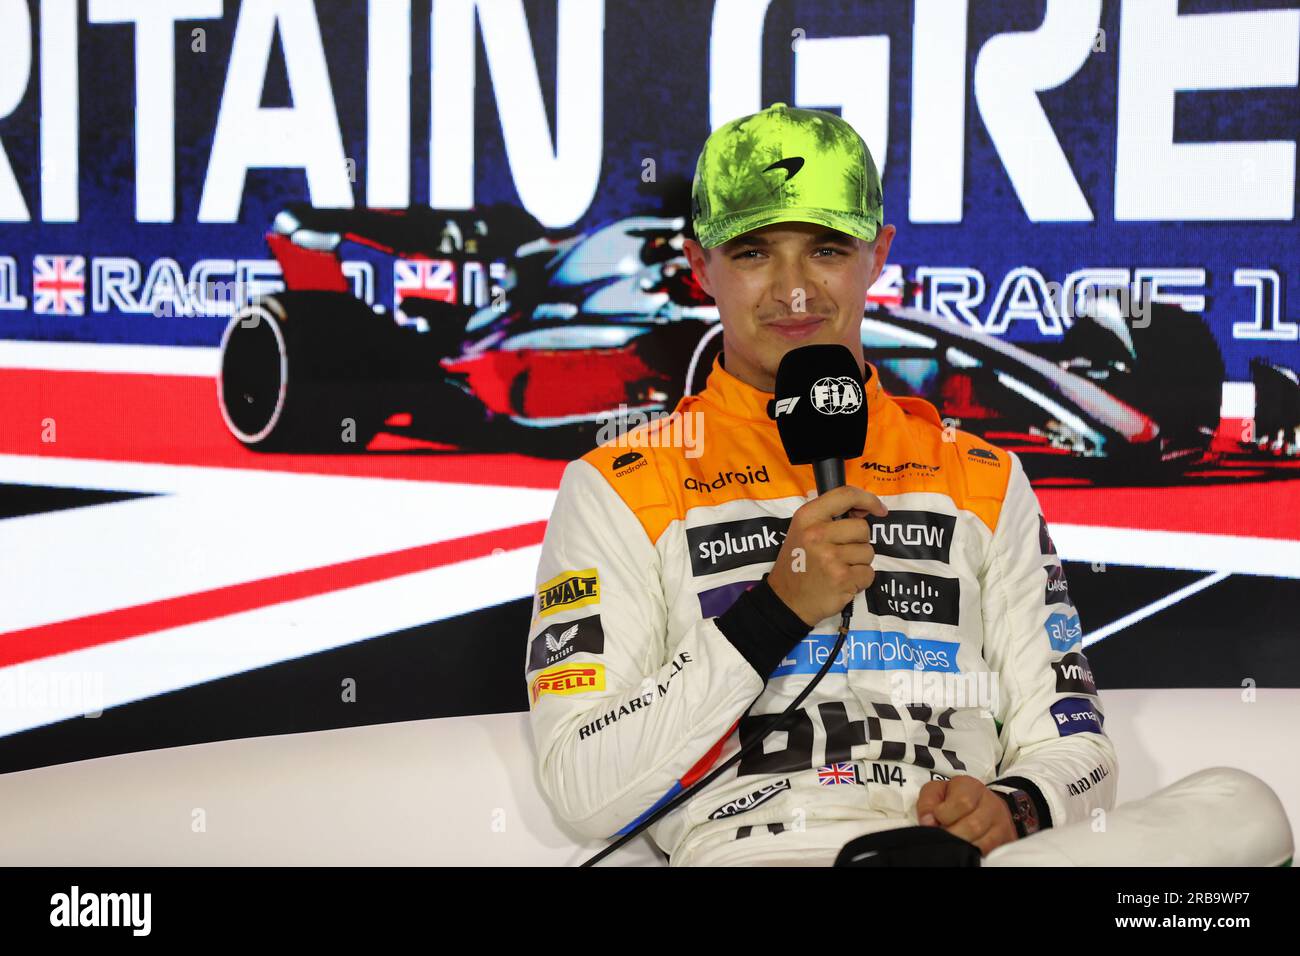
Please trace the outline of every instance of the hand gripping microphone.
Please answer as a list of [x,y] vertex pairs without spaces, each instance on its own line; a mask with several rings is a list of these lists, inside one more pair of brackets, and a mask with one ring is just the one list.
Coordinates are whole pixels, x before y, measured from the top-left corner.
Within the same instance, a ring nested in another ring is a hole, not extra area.
[[[775,419],[784,449],[792,465],[813,465],[818,495],[845,484],[845,459],[858,459],[864,452],[868,423],[868,411],[861,371],[852,353],[844,345],[818,344],[793,349],[784,356],[777,370],[774,398],[769,414]],[[852,609],[852,600],[842,611],[842,631],[847,631]]]

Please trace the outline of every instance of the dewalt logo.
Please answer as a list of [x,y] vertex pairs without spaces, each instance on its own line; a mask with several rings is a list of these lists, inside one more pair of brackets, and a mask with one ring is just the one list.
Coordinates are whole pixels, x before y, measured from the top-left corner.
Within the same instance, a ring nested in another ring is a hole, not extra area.
[[538,591],[538,613],[540,617],[563,610],[599,603],[599,587],[598,574],[595,567],[583,570],[565,572],[542,585]]

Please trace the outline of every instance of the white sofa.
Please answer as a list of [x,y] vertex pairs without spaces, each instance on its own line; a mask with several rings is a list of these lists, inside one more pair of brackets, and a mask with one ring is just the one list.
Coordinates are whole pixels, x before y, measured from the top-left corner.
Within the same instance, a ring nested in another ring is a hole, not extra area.
[[[601,845],[579,845],[555,820],[535,785],[535,759],[525,714],[509,714],[428,720],[229,741],[100,758],[0,776],[0,865],[576,865]],[[1234,766],[1260,777],[1277,792],[1292,821],[1300,818],[1300,766],[1292,757],[1291,734],[1300,716],[1300,689],[1262,689],[1250,703],[1236,690],[1115,690],[1103,692],[1107,728],[1120,756],[1119,802],[1144,796],[1192,772],[1210,766]],[[609,859],[608,865],[665,865],[644,836]]]

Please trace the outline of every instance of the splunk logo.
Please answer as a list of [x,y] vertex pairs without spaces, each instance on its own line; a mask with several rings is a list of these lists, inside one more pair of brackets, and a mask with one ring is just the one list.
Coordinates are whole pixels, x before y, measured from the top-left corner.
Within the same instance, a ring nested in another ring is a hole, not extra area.
[[703,480],[691,477],[684,478],[683,486],[686,490],[706,494],[724,489],[733,484],[742,485],[757,483],[766,483],[770,481],[765,464],[756,470],[750,465],[746,465],[744,471],[720,471],[715,479],[709,480]]
[[[914,638],[900,632],[868,630],[850,630],[846,636],[844,645],[827,673],[846,673],[850,670],[918,670],[957,673],[956,662],[958,643]],[[835,634],[811,634],[792,649],[771,674],[772,678],[801,674],[816,674],[828,658],[837,638]]]
[[956,520],[955,516],[925,511],[895,510],[883,518],[870,517],[871,543],[877,554],[904,559],[933,560],[948,563]]
[[727,522],[687,529],[687,539],[693,574],[697,576],[719,572],[758,563],[770,563],[775,561],[790,524],[790,518],[765,517]]

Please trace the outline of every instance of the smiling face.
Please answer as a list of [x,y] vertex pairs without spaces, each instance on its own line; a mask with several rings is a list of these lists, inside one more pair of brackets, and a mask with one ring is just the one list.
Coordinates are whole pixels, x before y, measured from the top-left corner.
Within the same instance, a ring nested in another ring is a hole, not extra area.
[[763,391],[773,392],[778,365],[788,350],[808,344],[844,344],[863,367],[860,328],[868,290],[884,268],[895,227],[883,226],[872,244],[818,224],[802,222],[782,222],[756,229],[708,251],[693,240],[686,240],[685,251],[699,285],[715,299],[722,320],[726,371]]

